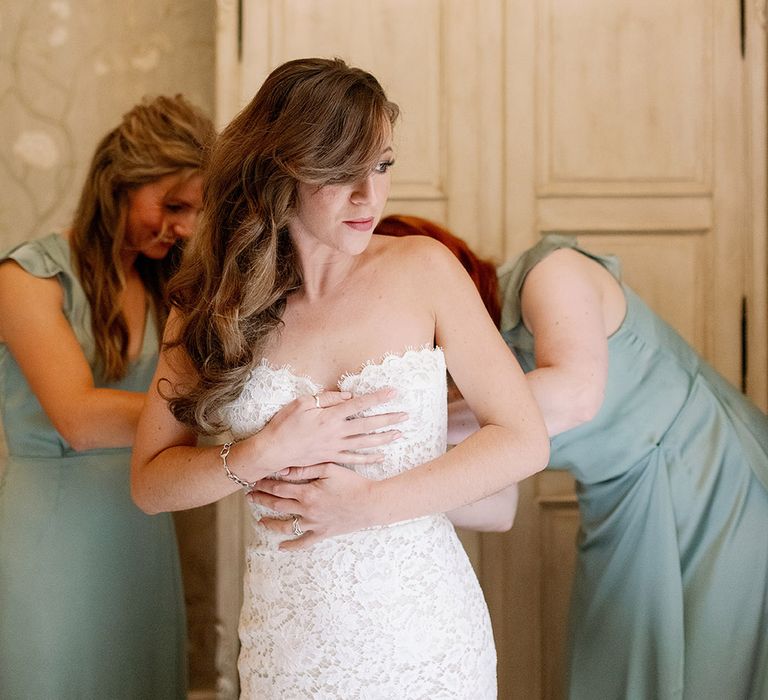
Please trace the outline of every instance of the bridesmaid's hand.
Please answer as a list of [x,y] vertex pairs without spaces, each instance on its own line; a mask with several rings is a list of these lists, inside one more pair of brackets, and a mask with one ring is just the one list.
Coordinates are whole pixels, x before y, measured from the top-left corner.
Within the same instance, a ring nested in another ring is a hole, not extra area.
[[377,453],[360,451],[385,445],[400,437],[400,431],[393,429],[380,432],[375,431],[407,420],[407,414],[402,412],[386,413],[360,418],[359,414],[394,398],[396,392],[390,388],[384,388],[372,393],[352,398],[349,392],[326,391],[314,396],[305,396],[295,400],[283,407],[257,435],[256,440],[265,440],[280,467],[287,465],[300,467],[330,462],[358,465],[380,462],[383,457]]
[[[376,523],[374,511],[374,492],[377,482],[361,476],[352,470],[337,464],[325,463],[306,467],[291,468],[280,473],[282,480],[264,479],[258,482],[256,488],[248,494],[248,498],[253,502],[278,512],[298,517],[298,525],[304,534],[294,539],[286,540],[280,545],[281,549],[292,550],[309,546],[326,538],[363,529]],[[288,536],[294,536],[294,519],[261,518],[261,524],[271,531]]]

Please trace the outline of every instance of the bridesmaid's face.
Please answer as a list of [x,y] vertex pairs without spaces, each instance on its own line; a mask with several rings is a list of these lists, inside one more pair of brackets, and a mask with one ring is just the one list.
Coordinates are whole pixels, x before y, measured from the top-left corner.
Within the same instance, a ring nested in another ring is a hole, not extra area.
[[128,196],[128,209],[126,225],[126,249],[137,252],[153,259],[163,259],[179,238],[187,238],[193,233],[202,203],[202,177],[198,172],[181,171],[173,173],[129,191]]

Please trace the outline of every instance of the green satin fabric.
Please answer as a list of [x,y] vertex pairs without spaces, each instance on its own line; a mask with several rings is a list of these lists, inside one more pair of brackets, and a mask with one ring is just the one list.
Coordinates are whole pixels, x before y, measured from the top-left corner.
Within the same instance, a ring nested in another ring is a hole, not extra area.
[[[170,515],[146,516],[131,502],[129,482],[130,449],[106,449],[75,453],[51,425],[6,346],[0,343],[0,402],[9,455],[0,484],[0,697],[6,700],[37,698],[76,699],[174,699],[186,697],[185,628],[182,585],[173,522]],[[67,242],[56,234],[19,246],[0,259],[12,258],[33,275],[58,278],[64,291],[64,311],[92,367],[94,352],[89,309],[83,291],[71,270]],[[157,359],[157,335],[152,321],[148,319],[142,352],[124,379],[108,386],[133,391],[147,391]]]
[[[578,541],[578,560],[571,603],[568,697],[581,700],[622,698],[664,700],[674,698],[728,700],[768,698],[768,418],[711,368],[625,284],[627,315],[621,327],[609,340],[608,382],[603,407],[592,421],[553,438],[550,468],[568,470],[576,477],[581,523]],[[534,339],[520,321],[520,292],[525,276],[537,263],[558,248],[572,248],[598,261],[620,279],[620,265],[615,258],[597,256],[580,249],[572,237],[549,235],[515,261],[499,269],[503,307],[501,332],[527,372],[534,369]]]

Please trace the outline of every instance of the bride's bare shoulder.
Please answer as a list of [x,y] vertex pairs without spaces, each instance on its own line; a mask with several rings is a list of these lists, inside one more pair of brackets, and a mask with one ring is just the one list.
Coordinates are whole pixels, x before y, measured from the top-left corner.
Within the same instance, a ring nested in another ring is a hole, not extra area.
[[448,248],[438,241],[427,236],[416,235],[400,236],[373,235],[372,246],[374,254],[387,264],[396,264],[399,269],[420,269],[423,274],[428,274],[430,268],[447,266],[452,267],[457,264],[455,257]]

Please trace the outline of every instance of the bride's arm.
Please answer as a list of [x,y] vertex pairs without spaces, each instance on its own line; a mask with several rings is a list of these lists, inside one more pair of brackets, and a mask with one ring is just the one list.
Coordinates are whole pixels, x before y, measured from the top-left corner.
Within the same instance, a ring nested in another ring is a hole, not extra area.
[[[431,240],[419,239],[419,243],[408,250],[412,257],[403,267],[406,275],[420,269],[421,293],[432,296],[436,343],[442,347],[451,376],[478,420],[480,430],[439,458],[382,481],[369,481],[333,464],[293,470],[295,478],[316,478],[311,483],[303,485],[282,482],[263,485],[253,499],[280,512],[300,514],[306,536],[286,547],[306,545],[328,536],[455,509],[496,493],[544,468],[548,460],[549,444],[544,423],[521,370],[488,315],[470,279],[448,250]],[[268,526],[279,529],[289,526],[271,521]]]
[[[221,446],[198,446],[195,432],[177,421],[170,411],[166,399],[160,394],[159,385],[168,391],[194,373],[188,368],[180,369],[185,364],[180,349],[162,352],[139,422],[132,455],[131,486],[133,500],[141,509],[150,514],[196,507],[216,501],[239,489],[238,485],[226,476],[220,456]],[[232,470],[245,480],[262,478],[286,465],[280,465],[268,440],[245,440],[234,445],[227,459]]]
[[[214,502],[241,488],[228,477],[220,454],[221,446],[198,446],[195,432],[177,421],[170,411],[164,394],[172,393],[172,387],[189,381],[195,373],[179,347],[162,352],[139,422],[132,457],[131,486],[133,499],[140,508],[148,513],[186,509]],[[395,429],[376,433],[372,431],[397,423],[406,416],[393,413],[348,421],[349,417],[391,399],[390,390],[384,389],[364,397],[353,398],[339,392],[323,392],[320,396],[322,408],[318,409],[312,396],[302,397],[283,407],[259,433],[232,445],[226,460],[230,470],[245,481],[252,482],[294,465],[314,464],[318,461],[343,458],[360,464],[378,461],[381,457],[374,452],[347,454],[345,450],[375,447],[388,443],[399,435]],[[167,324],[170,329],[174,322],[173,315]]]

